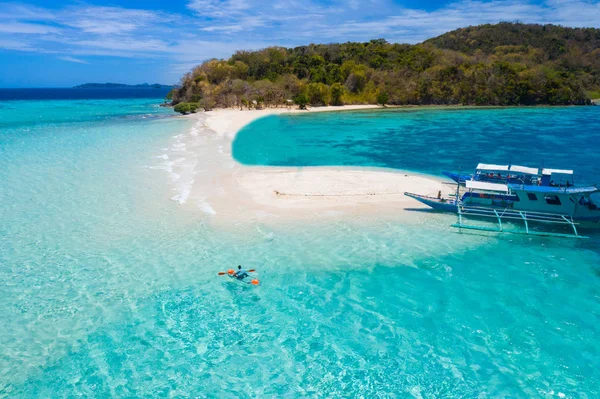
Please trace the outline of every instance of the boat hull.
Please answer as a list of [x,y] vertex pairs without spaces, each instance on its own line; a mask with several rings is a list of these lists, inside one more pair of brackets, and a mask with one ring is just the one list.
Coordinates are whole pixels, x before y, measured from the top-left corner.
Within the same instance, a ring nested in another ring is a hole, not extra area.
[[441,199],[436,198],[417,194],[413,193],[405,192],[404,195],[414,199],[430,207],[435,210],[445,212],[457,213],[457,208],[455,200]]
[[[412,193],[404,192],[405,195],[422,203],[437,211],[451,213],[458,213],[458,208],[454,199],[440,199],[433,197]],[[461,207],[474,207],[488,210],[488,212],[493,213],[495,209],[505,215],[512,215],[515,217],[520,217],[520,212],[522,212],[526,215],[531,215],[539,212],[537,212],[530,210],[518,209],[518,207],[511,209],[504,205],[500,206],[493,206],[481,204],[462,204]],[[600,221],[600,215],[590,216],[582,216],[578,217],[576,215],[571,219],[581,223],[585,226],[597,226]],[[562,214],[546,212],[547,215],[552,215],[559,216]],[[481,216],[479,215],[471,215],[465,214],[465,216]]]

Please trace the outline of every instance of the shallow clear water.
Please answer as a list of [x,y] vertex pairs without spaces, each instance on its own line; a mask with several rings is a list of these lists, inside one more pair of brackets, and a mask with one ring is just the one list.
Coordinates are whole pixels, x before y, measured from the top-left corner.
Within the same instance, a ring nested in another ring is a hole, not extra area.
[[[458,234],[449,227],[453,216],[416,214],[417,223],[405,224],[357,220],[267,226],[258,224],[232,226],[227,230],[207,226],[205,214],[186,211],[170,200],[172,185],[164,171],[153,169],[174,135],[191,128],[188,119],[163,117],[171,111],[159,109],[148,100],[104,100],[70,104],[39,104],[39,120],[32,121],[17,112],[0,109],[0,237],[0,320],[0,397],[279,397],[458,397],[598,397],[600,393],[600,257],[597,239],[575,240]],[[342,148],[356,148],[348,138],[345,146],[332,151],[329,143],[348,129],[321,131],[322,149],[293,158],[299,163],[347,156],[350,164],[379,165],[365,155],[362,162]],[[262,284],[256,287],[239,284],[215,273],[240,263],[257,268]],[[457,141],[469,141],[444,112],[434,111]],[[276,123],[317,124],[338,116],[324,115],[286,119]],[[362,136],[363,152],[370,153],[381,136]],[[433,164],[411,168],[426,172],[438,168],[438,157],[427,157]],[[241,153],[245,131],[234,145],[236,157]],[[410,151],[398,158],[406,162],[420,158]],[[572,154],[577,163],[597,163],[597,155],[586,161]],[[377,123],[377,114],[369,112],[369,120]],[[488,124],[489,114],[484,119],[472,123]],[[288,128],[278,134],[294,135]],[[431,152],[439,148],[430,142]]]

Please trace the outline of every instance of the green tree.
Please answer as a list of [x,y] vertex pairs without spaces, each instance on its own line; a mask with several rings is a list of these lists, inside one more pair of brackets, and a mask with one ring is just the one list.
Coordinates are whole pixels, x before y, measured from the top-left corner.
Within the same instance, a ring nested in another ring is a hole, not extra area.
[[189,103],[183,102],[181,103],[179,103],[174,106],[174,111],[183,114],[189,113],[190,111]]
[[380,105],[384,106],[388,103],[389,99],[388,93],[384,91],[380,91],[377,96],[377,103]]
[[345,85],[348,90],[353,93],[357,93],[362,90],[365,86],[367,82],[367,78],[363,70],[356,70],[351,72],[346,80]]
[[174,108],[175,112],[178,112],[182,114],[186,114],[195,112],[198,107],[198,103],[185,102],[177,104]]
[[216,105],[216,101],[211,98],[207,97],[203,98],[200,102],[196,104],[196,108],[200,108],[204,110],[205,111],[211,111]]
[[294,99],[295,104],[297,104],[301,110],[307,109],[306,108],[306,106],[309,102],[309,100],[306,94],[304,93],[299,93]]
[[342,85],[339,83],[335,83],[331,86],[330,90],[331,96],[331,104],[337,106],[343,105],[342,99],[343,93],[344,90]]
[[165,102],[169,102],[172,101],[174,96],[178,90],[177,88],[174,88],[170,90],[165,97]]
[[328,88],[325,84],[321,83],[311,83],[307,85],[306,92],[310,104],[314,106],[324,105],[328,105]]

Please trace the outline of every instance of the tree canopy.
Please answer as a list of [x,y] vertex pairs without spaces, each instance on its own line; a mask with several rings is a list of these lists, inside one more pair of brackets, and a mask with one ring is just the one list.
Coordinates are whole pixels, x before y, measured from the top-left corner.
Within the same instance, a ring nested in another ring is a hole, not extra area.
[[272,47],[257,51],[238,51],[226,60],[208,60],[182,77],[180,86],[173,94],[173,103],[187,102],[208,104],[220,107],[230,107],[257,104],[269,106],[288,103],[290,99],[311,105],[381,103],[396,105],[453,104],[478,105],[565,105],[590,103],[589,93],[600,90],[600,29],[565,28],[560,26],[511,23],[501,23],[459,29],[415,45],[389,43],[382,38],[363,43],[315,44],[293,48]]

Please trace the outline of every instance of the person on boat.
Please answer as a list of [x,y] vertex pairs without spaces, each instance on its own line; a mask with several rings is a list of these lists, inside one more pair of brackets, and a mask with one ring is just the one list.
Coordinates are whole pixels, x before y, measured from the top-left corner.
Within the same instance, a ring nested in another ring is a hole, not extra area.
[[442,198],[441,191],[442,190],[439,190],[437,195],[437,199],[441,199]]
[[247,271],[243,270],[241,266],[242,265],[238,265],[238,271],[234,273],[233,272],[233,276],[240,280],[242,280],[247,277],[249,276]]

